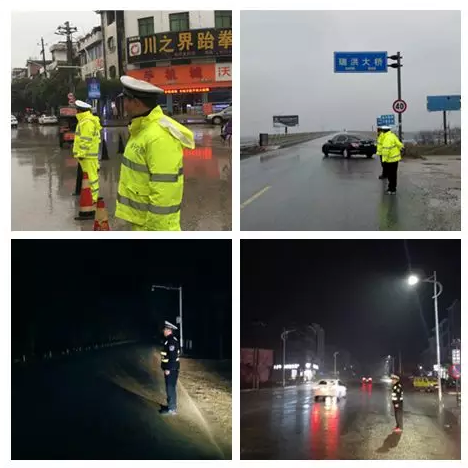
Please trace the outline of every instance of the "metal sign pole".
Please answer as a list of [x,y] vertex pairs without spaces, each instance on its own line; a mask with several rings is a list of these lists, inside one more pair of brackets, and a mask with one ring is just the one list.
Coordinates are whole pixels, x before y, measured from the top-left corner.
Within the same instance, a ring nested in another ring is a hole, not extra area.
[[443,114],[443,119],[444,137],[444,145],[447,145],[447,125],[446,112],[444,109]]
[[[401,55],[399,51],[397,53],[397,78],[398,96],[398,100],[402,100],[401,91]],[[399,140],[402,141],[402,112],[398,112],[398,126]]]

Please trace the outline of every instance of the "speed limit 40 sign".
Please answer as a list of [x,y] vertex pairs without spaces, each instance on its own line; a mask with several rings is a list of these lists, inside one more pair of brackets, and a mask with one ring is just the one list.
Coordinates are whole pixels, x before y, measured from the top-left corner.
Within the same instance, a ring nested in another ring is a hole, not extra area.
[[393,107],[393,110],[397,113],[402,113],[406,111],[407,107],[407,103],[403,100],[399,99],[400,100],[395,100],[392,107]]

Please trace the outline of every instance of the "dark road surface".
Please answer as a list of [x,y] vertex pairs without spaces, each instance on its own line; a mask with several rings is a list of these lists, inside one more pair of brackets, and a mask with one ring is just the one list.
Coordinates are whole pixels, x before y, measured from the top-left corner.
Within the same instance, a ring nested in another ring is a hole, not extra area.
[[[70,196],[75,191],[76,171],[76,160],[71,157],[71,148],[60,149],[58,142],[58,127],[20,124],[19,128],[11,131],[12,156],[11,163],[12,207],[12,230],[23,231],[37,230],[84,231],[93,230],[93,221],[75,221],[74,217],[78,210],[79,197]],[[196,144],[196,150],[186,153],[184,159],[184,176],[185,184],[181,220],[182,230],[231,230],[231,148],[222,145],[218,127],[190,127],[194,133]],[[102,161],[100,175],[100,195],[104,197],[109,213],[111,230],[130,230],[129,224],[114,218],[115,207],[120,170],[120,157],[117,153],[120,133],[128,139],[128,130],[124,128],[104,128],[103,134],[108,146],[109,160]]]
[[34,370],[18,368],[12,370],[12,459],[221,459],[229,455],[230,447],[221,447],[216,443],[212,427],[182,385],[178,385],[179,415],[171,417],[163,417],[158,413],[161,404],[165,404],[164,380],[156,350],[149,346],[123,346],[110,350],[99,350],[85,357],[44,364]]
[[380,163],[375,155],[371,160],[359,155],[346,160],[337,154],[325,159],[320,149],[329,136],[299,145],[243,160],[240,164],[240,176],[241,230],[308,230],[312,231],[335,230],[460,230],[461,208],[461,165],[459,156],[448,156],[430,157],[426,160],[407,159],[400,163],[397,196],[389,196],[385,193],[386,185],[377,178],[380,172]]
[[313,398],[310,383],[284,389],[263,390],[241,394],[241,459],[435,459],[460,459],[460,428],[451,413],[445,410],[439,414],[436,396],[431,394],[406,393],[404,404],[404,432],[400,435],[391,433],[395,423],[388,389],[383,384],[365,388],[358,385],[348,388],[348,397],[337,404],[316,403]]

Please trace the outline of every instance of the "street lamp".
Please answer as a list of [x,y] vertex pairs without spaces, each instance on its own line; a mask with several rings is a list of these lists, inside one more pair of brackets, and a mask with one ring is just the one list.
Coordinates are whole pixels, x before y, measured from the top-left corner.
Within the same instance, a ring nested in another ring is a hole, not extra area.
[[286,341],[288,334],[295,331],[294,329],[288,330],[284,329],[282,333],[281,334],[281,338],[283,342],[283,356],[282,375],[282,381],[283,389],[285,386],[285,370],[286,350]]
[[336,357],[339,353],[337,350],[336,353],[335,351],[333,355],[334,357],[334,373],[336,379],[337,376],[336,361]]
[[434,271],[433,275],[427,278],[421,280],[415,275],[410,275],[408,278],[408,283],[411,287],[419,282],[419,281],[424,282],[433,283],[433,294],[435,318],[436,342],[437,365],[438,387],[438,394],[439,404],[443,403],[442,402],[441,375],[440,349],[439,330],[438,307],[438,301],[437,299],[441,294],[443,290],[443,287],[441,283],[437,281],[436,271]]
[[178,316],[180,323],[180,353],[182,356],[183,350],[183,322],[182,301],[182,286],[178,287],[172,287],[161,285],[152,285],[151,290],[151,292],[154,292],[156,288],[157,289],[174,290],[178,290],[179,292],[179,318]]

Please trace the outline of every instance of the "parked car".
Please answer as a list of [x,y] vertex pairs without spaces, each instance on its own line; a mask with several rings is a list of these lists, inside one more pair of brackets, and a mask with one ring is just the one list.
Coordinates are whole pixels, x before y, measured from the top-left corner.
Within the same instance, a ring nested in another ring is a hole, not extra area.
[[18,121],[16,117],[12,115],[11,116],[11,128],[17,128],[18,126]]
[[219,112],[211,114],[206,115],[206,121],[214,125],[221,125],[225,122],[226,122],[232,118],[232,106],[230,105]]
[[365,157],[370,158],[376,153],[376,146],[374,140],[370,139],[366,139],[356,135],[346,134],[338,134],[322,146],[322,151],[326,158],[331,154],[340,154],[347,158],[348,158],[352,155],[362,154],[367,156]]
[[362,377],[362,383],[367,384],[372,384],[372,377]]
[[51,116],[43,115],[39,117],[39,124],[42,125],[51,125],[58,124],[58,120],[56,116]]
[[324,399],[328,397],[337,398],[335,399],[339,400],[346,397],[347,391],[346,387],[340,380],[336,379],[322,379],[313,387],[314,395],[314,400],[317,401],[320,399]]

